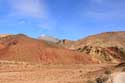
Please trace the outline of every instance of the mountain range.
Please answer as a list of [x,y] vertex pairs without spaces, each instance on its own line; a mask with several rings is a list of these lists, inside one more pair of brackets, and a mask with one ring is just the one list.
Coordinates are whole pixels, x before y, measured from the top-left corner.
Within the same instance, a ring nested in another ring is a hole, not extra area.
[[103,63],[119,63],[124,61],[125,59],[125,32],[123,31],[119,32],[107,32],[94,35],[86,37],[76,41],[66,40],[60,40],[60,39],[49,36],[41,36],[38,38],[32,38],[27,36],[23,34],[11,35],[13,34],[4,35],[0,35],[0,60],[7,60],[11,61],[12,60],[17,61],[21,61],[34,63],[47,64],[84,64]]

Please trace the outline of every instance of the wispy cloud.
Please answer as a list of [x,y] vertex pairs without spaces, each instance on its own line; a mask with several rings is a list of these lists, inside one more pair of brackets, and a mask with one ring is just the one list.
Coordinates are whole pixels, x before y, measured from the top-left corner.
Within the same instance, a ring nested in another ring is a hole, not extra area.
[[12,14],[25,15],[25,16],[40,17],[46,17],[45,14],[46,11],[43,3],[42,0],[10,0],[9,2],[11,10],[12,10]]
[[[22,17],[21,20],[19,18],[18,23],[20,24],[24,24],[29,23],[29,24],[33,22],[28,22],[26,21],[31,21],[34,20],[32,19],[37,20],[34,24],[40,29],[43,29],[50,30],[54,28],[55,28],[56,24],[53,19],[50,15],[49,13],[48,15],[48,10],[46,6],[46,5],[43,0],[8,0],[10,5],[11,13],[10,12],[9,16],[18,16],[18,15]],[[27,20],[27,17],[30,17],[29,20]]]

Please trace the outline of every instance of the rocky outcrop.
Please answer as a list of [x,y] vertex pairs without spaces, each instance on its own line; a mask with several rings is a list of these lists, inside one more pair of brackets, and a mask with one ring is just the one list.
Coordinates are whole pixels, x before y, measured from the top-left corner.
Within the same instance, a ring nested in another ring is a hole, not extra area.
[[68,40],[66,39],[62,39],[64,40],[60,40],[57,44],[69,49],[73,50],[74,49],[73,44],[75,41]]
[[83,46],[85,47],[78,48],[77,51],[85,53],[89,55],[95,60],[96,60],[100,63],[118,63],[122,61],[123,60],[125,60],[125,53],[123,52],[123,48],[113,47],[106,47],[106,48],[94,46]]

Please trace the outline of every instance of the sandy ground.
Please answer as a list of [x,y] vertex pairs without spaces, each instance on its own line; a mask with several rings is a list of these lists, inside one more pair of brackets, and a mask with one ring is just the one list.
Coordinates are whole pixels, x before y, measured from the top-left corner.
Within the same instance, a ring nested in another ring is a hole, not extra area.
[[0,83],[86,83],[85,81],[89,79],[86,78],[86,74],[91,71],[96,71],[101,69],[107,66],[108,65],[79,65],[81,64],[77,65],[37,65],[22,63],[7,62],[3,62],[1,63],[0,64]]

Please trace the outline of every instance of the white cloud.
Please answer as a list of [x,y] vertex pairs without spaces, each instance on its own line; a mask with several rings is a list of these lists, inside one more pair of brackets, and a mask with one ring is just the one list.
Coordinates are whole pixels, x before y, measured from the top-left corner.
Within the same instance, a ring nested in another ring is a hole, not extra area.
[[42,0],[11,0],[9,1],[10,5],[10,6],[12,10],[12,14],[16,14],[28,16],[37,17],[44,17],[42,18],[46,17],[45,14],[46,11],[45,10],[44,4],[43,4]]

